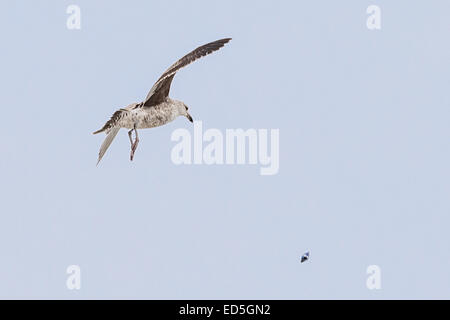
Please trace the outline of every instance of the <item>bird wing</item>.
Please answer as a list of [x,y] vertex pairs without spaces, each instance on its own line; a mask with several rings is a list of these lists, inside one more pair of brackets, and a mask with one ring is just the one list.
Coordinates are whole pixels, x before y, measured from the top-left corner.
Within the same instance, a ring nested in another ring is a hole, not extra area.
[[100,149],[99,152],[97,164],[98,165],[102,158],[117,134],[121,128],[115,127],[110,130],[102,144]]
[[219,49],[231,40],[231,38],[226,38],[209,43],[204,45],[197,48],[180,59],[168,68],[155,83],[148,94],[144,102],[144,107],[150,107],[158,104],[164,101],[167,97],[169,93],[171,83],[177,71],[198,59],[211,53]]

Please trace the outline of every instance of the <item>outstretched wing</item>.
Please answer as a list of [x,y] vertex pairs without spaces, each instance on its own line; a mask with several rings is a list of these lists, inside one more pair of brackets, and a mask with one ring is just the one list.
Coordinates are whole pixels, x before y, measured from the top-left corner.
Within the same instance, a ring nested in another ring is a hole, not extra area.
[[98,165],[104,155],[106,151],[109,147],[112,142],[119,131],[120,129],[119,127],[115,127],[110,130],[102,144],[100,149],[99,152],[97,164]]
[[219,49],[231,40],[231,38],[226,38],[209,43],[204,45],[197,48],[180,59],[166,70],[157,81],[153,86],[147,96],[144,102],[144,107],[150,107],[158,104],[164,101],[167,97],[169,93],[171,83],[177,71],[198,59],[211,53]]

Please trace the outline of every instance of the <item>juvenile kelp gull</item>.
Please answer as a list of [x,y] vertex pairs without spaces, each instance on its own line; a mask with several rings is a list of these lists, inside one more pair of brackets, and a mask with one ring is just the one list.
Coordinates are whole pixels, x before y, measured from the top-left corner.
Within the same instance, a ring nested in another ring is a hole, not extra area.
[[[193,119],[187,111],[188,107],[181,101],[174,100],[168,97],[171,83],[177,71],[198,59],[211,53],[219,49],[231,40],[231,38],[226,38],[209,43],[199,47],[186,55],[176,62],[165,71],[152,87],[145,100],[139,103],[133,103],[124,108],[117,110],[101,129],[93,133],[105,132],[107,136],[102,144],[99,152],[97,164],[98,164],[120,129],[125,128],[129,129],[128,134],[131,146],[130,160],[132,160],[139,141],[137,129],[151,128],[163,125],[172,121],[179,116],[184,116],[193,123]],[[132,135],[133,130],[135,133],[135,139],[133,142]]]

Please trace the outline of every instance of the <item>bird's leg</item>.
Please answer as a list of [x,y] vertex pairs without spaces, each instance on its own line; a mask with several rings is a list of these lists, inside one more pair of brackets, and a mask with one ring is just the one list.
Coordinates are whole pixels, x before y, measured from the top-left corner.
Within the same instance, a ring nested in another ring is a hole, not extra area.
[[134,129],[130,129],[132,130],[128,131],[128,134],[131,146],[133,145],[132,137],[132,133]]
[[130,157],[130,161],[132,161],[134,157],[134,154],[137,148],[139,142],[138,133],[135,125],[134,128],[135,129],[130,130],[129,134],[130,138],[130,143],[131,141],[131,131],[134,130],[135,134],[136,137],[134,142],[132,142],[131,149]]

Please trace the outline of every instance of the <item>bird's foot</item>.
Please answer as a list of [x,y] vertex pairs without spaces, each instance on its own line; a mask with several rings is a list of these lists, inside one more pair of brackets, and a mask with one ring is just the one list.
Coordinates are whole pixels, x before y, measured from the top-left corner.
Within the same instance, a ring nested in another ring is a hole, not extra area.
[[133,161],[134,157],[134,154],[137,148],[139,141],[139,139],[136,139],[134,143],[132,144],[131,148],[130,157],[130,161]]

